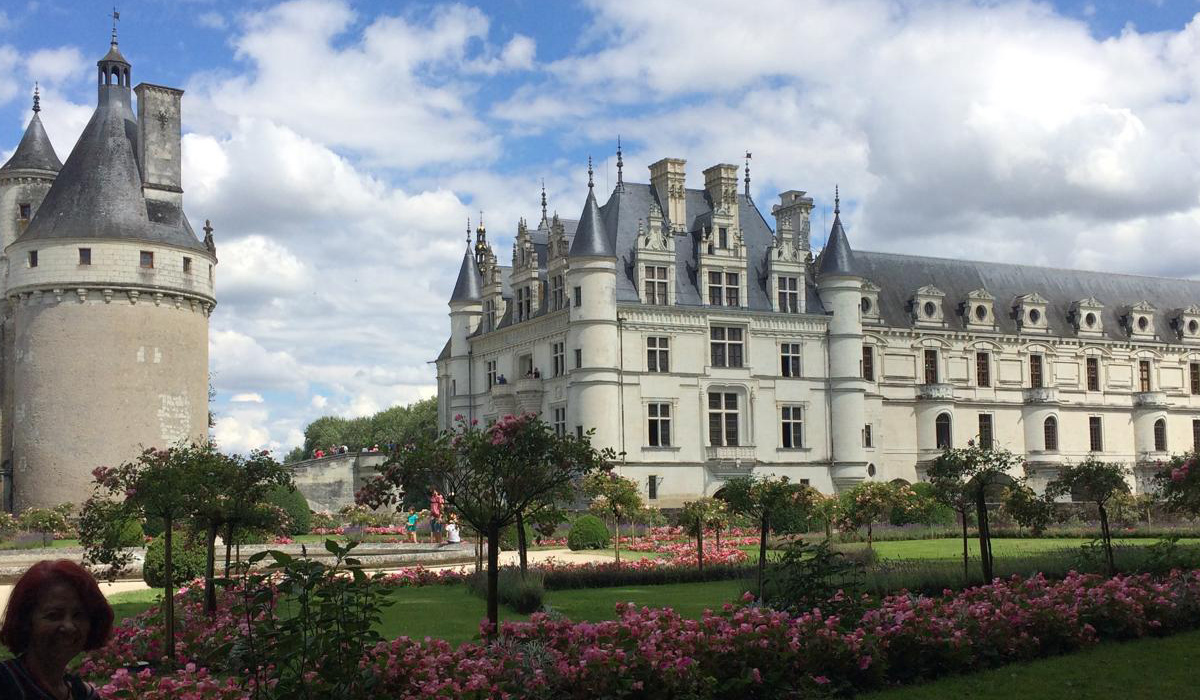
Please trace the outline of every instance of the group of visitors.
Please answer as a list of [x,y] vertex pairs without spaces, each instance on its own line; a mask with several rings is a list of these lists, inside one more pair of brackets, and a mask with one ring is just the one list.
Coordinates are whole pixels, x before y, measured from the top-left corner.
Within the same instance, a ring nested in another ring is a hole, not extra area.
[[417,526],[422,516],[428,514],[430,525],[430,544],[456,544],[461,542],[460,528],[455,514],[447,511],[445,497],[435,488],[430,495],[430,506],[427,511],[414,509],[410,510],[406,519],[405,531],[411,543],[418,543]]

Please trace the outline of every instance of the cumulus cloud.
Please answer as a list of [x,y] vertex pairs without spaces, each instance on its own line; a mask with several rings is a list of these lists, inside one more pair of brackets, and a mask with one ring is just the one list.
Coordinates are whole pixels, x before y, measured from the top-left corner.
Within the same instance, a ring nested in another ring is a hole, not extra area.
[[32,53],[26,61],[26,71],[37,80],[44,83],[58,83],[72,78],[76,78],[86,73],[90,74],[89,68],[94,70],[94,65],[84,59],[80,50],[75,47],[61,47],[53,49],[41,49]]

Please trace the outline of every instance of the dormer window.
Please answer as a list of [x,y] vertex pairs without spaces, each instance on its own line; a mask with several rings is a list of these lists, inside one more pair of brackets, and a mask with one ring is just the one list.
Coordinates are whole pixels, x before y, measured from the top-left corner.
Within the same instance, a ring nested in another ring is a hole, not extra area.
[[880,318],[879,302],[878,299],[880,288],[871,282],[868,281],[863,283],[862,292],[862,296],[860,300],[860,316],[864,322],[878,322]]
[[1103,332],[1103,305],[1096,298],[1088,298],[1073,302],[1071,310],[1071,321],[1078,335],[1088,337],[1100,336]]
[[937,288],[931,285],[927,285],[917,290],[911,302],[911,311],[915,325],[932,326],[943,326],[943,308],[942,304],[945,294]]
[[994,329],[994,297],[984,289],[980,288],[968,293],[966,299],[960,309],[966,325],[970,328],[981,329]]
[[1171,324],[1181,341],[1192,343],[1200,342],[1200,306],[1193,304],[1176,312]]
[[1148,302],[1144,300],[1128,308],[1128,312],[1125,316],[1124,323],[1128,334],[1135,339],[1153,339],[1155,335],[1154,322],[1155,308]]
[[1014,306],[1014,316],[1019,329],[1023,332],[1046,333],[1048,329],[1048,322],[1046,316],[1048,301],[1036,293],[1032,293],[1017,297]]

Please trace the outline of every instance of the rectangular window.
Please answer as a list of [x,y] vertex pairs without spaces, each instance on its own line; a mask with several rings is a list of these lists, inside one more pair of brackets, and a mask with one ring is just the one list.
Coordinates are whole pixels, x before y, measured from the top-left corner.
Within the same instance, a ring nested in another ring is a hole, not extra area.
[[91,248],[78,248],[79,261],[79,265],[91,265]]
[[783,406],[781,410],[782,448],[803,448],[803,408],[799,406]]
[[1100,375],[1099,358],[1095,357],[1088,357],[1086,360],[1086,379],[1088,391],[1100,391]]
[[979,444],[982,449],[991,449],[993,446],[994,435],[993,426],[993,416],[990,414],[980,414],[978,417],[979,431]]
[[743,329],[736,327],[727,327],[713,326],[711,330],[711,366],[716,367],[724,367],[739,368],[743,366]]
[[553,372],[552,376],[557,377],[562,376],[566,372],[565,359],[565,342],[552,343],[552,366]]
[[718,246],[723,249],[728,248],[728,232],[727,228],[723,227],[718,227]]
[[708,392],[710,445],[715,446],[738,446],[738,398],[735,392]]
[[189,257],[183,257],[183,269],[184,273],[190,273],[192,269],[192,259]]
[[19,221],[27,222],[31,217],[31,203],[19,203]]
[[724,305],[734,307],[740,306],[739,274],[713,271],[708,274],[709,298],[709,304],[715,306]]
[[579,347],[573,350],[574,358],[574,367],[578,369],[582,367],[582,351]]
[[559,437],[565,437],[566,433],[566,407],[557,407],[553,409],[553,421],[555,434]]
[[576,438],[582,439],[584,435],[584,430],[582,425],[576,425],[575,428]]
[[939,376],[938,371],[938,354],[936,349],[926,349],[924,352],[924,378],[926,384],[937,384]]
[[799,303],[798,278],[794,277],[781,277],[778,278],[778,299],[779,311],[787,313],[799,313]]
[[38,266],[38,251],[34,250],[28,252],[28,267],[33,268]]
[[801,377],[801,345],[798,343],[781,343],[781,375],[784,377]]
[[565,299],[564,296],[564,280],[562,275],[556,275],[551,278],[551,291],[552,309],[557,310],[564,308]]
[[863,430],[863,448],[874,448],[873,439],[872,424],[865,424]]
[[1200,363],[1194,362],[1189,364],[1190,382],[1190,390],[1192,395],[1200,395]]
[[496,361],[486,361],[486,384],[489,389],[496,384],[497,375],[496,368]]
[[573,289],[574,303],[575,307],[580,307],[582,304],[582,291],[580,286],[575,286]]
[[150,251],[140,251],[140,266],[143,268],[154,268],[154,253]]
[[1089,423],[1090,452],[1103,452],[1102,419],[1098,416],[1089,416]]
[[1044,386],[1043,371],[1043,359],[1041,355],[1034,354],[1029,356],[1030,382],[1031,388],[1040,388]]
[[875,381],[874,362],[874,348],[869,345],[864,345],[862,351],[862,377],[868,381]]
[[668,304],[667,285],[667,267],[646,265],[644,269],[645,273],[644,283],[645,287],[645,304],[664,305]]
[[990,354],[987,352],[976,352],[976,379],[978,387],[990,387]]
[[658,484],[659,477],[656,475],[649,475],[647,483],[647,500],[657,500]]
[[531,318],[531,289],[528,287],[521,287],[516,290],[516,307],[517,322]]
[[1151,392],[1151,364],[1149,360],[1140,360],[1138,364],[1139,370],[1139,387],[1141,392]]
[[1193,419],[1192,423],[1193,437],[1193,451],[1199,453],[1200,453],[1200,419]]
[[485,333],[495,329],[496,315],[495,301],[489,300],[484,303],[485,313]]
[[647,371],[652,372],[669,372],[669,338],[651,336],[647,338]]
[[667,403],[649,403],[648,408],[648,445],[652,447],[671,447],[671,405]]

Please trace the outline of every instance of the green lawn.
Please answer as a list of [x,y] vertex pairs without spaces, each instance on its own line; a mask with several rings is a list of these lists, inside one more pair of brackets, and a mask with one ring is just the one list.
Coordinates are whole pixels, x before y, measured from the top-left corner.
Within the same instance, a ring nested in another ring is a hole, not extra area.
[[[939,539],[874,542],[874,549],[880,557],[892,559],[954,559],[962,556],[962,539],[945,538]],[[999,557],[1028,555],[1054,550],[1078,550],[1080,546],[1093,540],[1080,538],[1054,538],[1030,539],[992,539],[993,555]],[[1117,539],[1113,540],[1114,544],[1149,546],[1158,540],[1142,538]],[[973,538],[968,541],[970,555],[978,557],[978,540]],[[1180,539],[1181,544],[1200,543],[1200,539]],[[865,547],[865,544],[844,545],[844,547]]]
[[1121,698],[1125,700],[1183,699],[1200,697],[1196,670],[1200,660],[1200,630],[1168,637],[1107,644],[1076,654],[1010,665],[991,670],[898,689],[856,696],[860,700],[958,700],[964,698],[975,700],[1088,700],[1100,698]]

